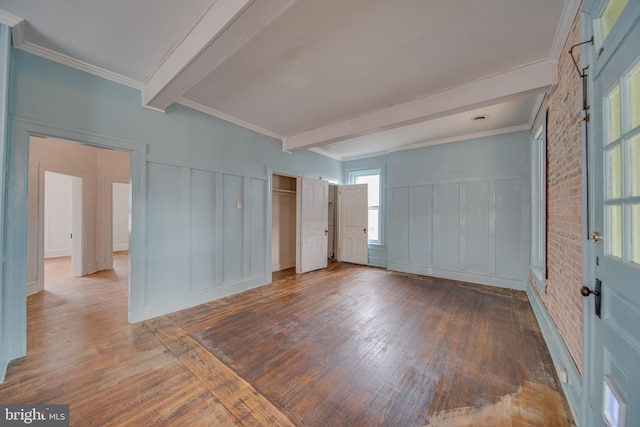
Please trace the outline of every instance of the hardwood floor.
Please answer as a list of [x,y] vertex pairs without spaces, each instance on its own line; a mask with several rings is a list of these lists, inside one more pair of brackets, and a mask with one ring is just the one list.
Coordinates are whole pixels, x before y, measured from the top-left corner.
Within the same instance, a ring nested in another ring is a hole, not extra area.
[[334,263],[326,270],[297,275],[289,271],[274,273],[274,284],[134,325],[127,324],[127,254],[114,255],[115,269],[76,279],[65,278],[64,264],[48,263],[46,291],[28,298],[28,355],[10,364],[4,384],[0,384],[0,403],[69,403],[72,425],[186,425],[407,426],[563,426],[574,425],[537,323],[524,293],[390,272],[379,269]]

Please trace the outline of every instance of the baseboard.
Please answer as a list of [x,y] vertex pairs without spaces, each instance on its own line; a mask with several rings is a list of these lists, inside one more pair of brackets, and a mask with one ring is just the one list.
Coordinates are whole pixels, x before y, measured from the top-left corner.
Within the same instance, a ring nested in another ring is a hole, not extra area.
[[45,251],[44,256],[45,260],[47,258],[64,257],[71,256],[71,250],[67,249],[58,249],[54,250],[49,250]]
[[263,273],[245,280],[234,281],[223,285],[212,287],[180,297],[169,300],[146,305],[143,307],[142,320],[150,319],[156,317],[188,308],[238,293],[261,286],[266,284],[266,277]]
[[387,262],[387,269],[389,270],[442,278],[447,279],[497,287],[524,291],[527,286],[525,280],[520,280],[508,278],[486,275],[447,270],[436,268],[432,268],[430,273],[428,267],[409,265],[392,262]]
[[113,252],[124,251],[128,251],[129,247],[129,244],[127,243],[122,243],[120,244],[114,244],[113,247]]
[[86,275],[94,273],[98,271],[99,271],[98,266],[99,265],[95,262],[92,263],[88,264],[87,263],[84,267],[83,275]]
[[386,260],[382,259],[378,259],[369,257],[368,260],[368,265],[371,266],[376,267],[387,268],[387,264]]
[[581,425],[579,416],[583,391],[582,382],[582,376],[578,370],[565,344],[547,310],[539,296],[532,283],[528,282],[526,292],[532,308],[535,315],[552,358],[555,367],[559,377],[562,377],[566,373],[567,382],[561,384],[577,426]]
[[295,260],[291,261],[282,262],[277,264],[272,264],[272,272],[275,272],[295,267]]
[[7,361],[0,361],[0,383],[3,383],[5,379],[6,373],[6,371],[8,367],[9,362]]
[[43,290],[42,287],[39,286],[39,282],[37,281],[38,280],[27,283],[27,296],[33,295],[34,294]]

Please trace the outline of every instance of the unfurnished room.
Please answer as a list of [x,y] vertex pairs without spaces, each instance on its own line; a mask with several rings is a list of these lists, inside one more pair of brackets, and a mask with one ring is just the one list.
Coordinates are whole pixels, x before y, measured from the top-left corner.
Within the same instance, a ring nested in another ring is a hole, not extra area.
[[158,1],[0,0],[0,388],[0,425],[141,426],[640,426],[640,137],[640,2],[636,0],[324,0],[212,0]]

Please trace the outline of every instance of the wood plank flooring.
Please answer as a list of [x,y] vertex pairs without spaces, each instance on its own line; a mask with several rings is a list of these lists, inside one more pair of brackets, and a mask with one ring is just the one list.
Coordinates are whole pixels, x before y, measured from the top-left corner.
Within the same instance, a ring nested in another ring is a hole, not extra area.
[[334,263],[326,270],[297,275],[289,271],[274,273],[274,284],[134,325],[127,324],[127,258],[126,253],[114,255],[115,269],[76,279],[69,279],[64,260],[48,262],[46,291],[28,298],[28,355],[10,364],[4,384],[0,384],[0,403],[70,403],[72,425],[237,426],[249,425],[344,426],[424,426],[572,426],[573,422],[541,334],[524,293],[390,272],[373,268]]

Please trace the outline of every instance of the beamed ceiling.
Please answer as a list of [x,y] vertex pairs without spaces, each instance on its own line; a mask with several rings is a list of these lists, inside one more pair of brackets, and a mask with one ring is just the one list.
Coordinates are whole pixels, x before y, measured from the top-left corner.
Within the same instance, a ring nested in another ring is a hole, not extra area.
[[[343,161],[400,150],[528,129],[543,94],[557,82],[557,61],[580,1],[576,0],[180,0],[113,0],[93,3],[85,0],[0,0],[0,21],[12,27],[15,47],[141,90],[141,106],[170,114],[169,107],[176,102],[281,140],[285,151],[309,149]],[[482,115],[484,120],[471,120]]]

